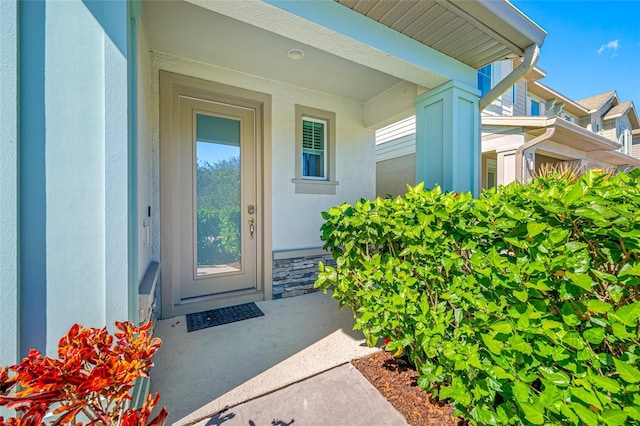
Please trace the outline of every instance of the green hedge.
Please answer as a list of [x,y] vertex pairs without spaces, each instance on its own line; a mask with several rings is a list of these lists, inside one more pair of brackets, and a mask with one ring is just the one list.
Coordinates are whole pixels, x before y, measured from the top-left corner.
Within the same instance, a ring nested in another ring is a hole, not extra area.
[[197,261],[198,265],[211,265],[238,262],[240,259],[240,207],[225,207],[216,209],[208,209],[200,208],[197,212]]
[[512,184],[496,191],[485,191],[478,201],[467,194],[442,193],[439,187],[425,192],[420,184],[402,197],[346,204],[323,213],[322,237],[337,262],[337,267],[322,266],[316,287],[333,290],[333,297],[355,311],[356,327],[362,329],[369,345],[375,345],[380,338],[389,338],[388,350],[404,352],[420,372],[419,385],[442,400],[449,399],[456,407],[456,412],[474,424],[538,424],[607,425],[640,424],[639,318],[640,314],[640,171],[613,176],[594,170],[576,180],[558,176],[540,177],[528,185]]

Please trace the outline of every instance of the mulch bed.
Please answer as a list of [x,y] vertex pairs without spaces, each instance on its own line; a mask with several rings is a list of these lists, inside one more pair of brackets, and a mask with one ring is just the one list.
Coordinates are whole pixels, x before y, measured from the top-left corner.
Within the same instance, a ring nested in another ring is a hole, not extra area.
[[439,425],[454,426],[467,424],[462,420],[453,416],[454,407],[435,401],[423,390],[417,385],[418,373],[409,365],[401,359],[397,359],[389,352],[381,351],[364,358],[354,360],[351,362],[369,382],[373,384],[378,390],[405,418],[410,425],[415,426]]

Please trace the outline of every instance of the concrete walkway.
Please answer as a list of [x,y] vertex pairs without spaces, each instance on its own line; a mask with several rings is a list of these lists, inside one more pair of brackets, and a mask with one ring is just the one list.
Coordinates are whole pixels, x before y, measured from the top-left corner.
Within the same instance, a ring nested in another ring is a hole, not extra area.
[[[249,407],[246,416],[254,418],[253,406],[265,400],[264,407],[271,407],[270,399],[294,383],[293,393],[307,392],[300,401],[314,401],[318,393],[340,398],[341,392],[359,392],[357,382],[353,382],[353,375],[360,376],[357,371],[350,374],[337,373],[338,379],[329,370],[376,351],[367,347],[361,333],[352,330],[354,322],[351,311],[339,310],[337,302],[320,292],[286,299],[256,303],[265,316],[188,333],[184,316],[158,322],[155,335],[163,339],[163,345],[154,357],[155,366],[151,372],[151,391],[161,393],[161,403],[170,413],[167,424],[186,425],[198,423],[213,425],[221,424],[222,417],[212,418],[229,406],[237,411],[226,411],[241,418],[237,407]],[[296,419],[295,424],[320,424],[321,419],[314,417],[312,423],[304,423],[308,418],[316,416],[311,410],[306,416],[303,411],[287,412],[286,407],[297,407],[293,401],[290,405],[287,396],[280,405],[273,405],[274,410],[267,424],[286,425],[291,419]],[[334,418],[333,424],[354,424],[337,422]],[[234,424],[225,419],[225,426]],[[253,420],[255,426],[264,425]],[[306,383],[301,381],[316,376]],[[336,384],[336,380],[343,380],[341,385]],[[319,387],[323,382],[328,388]],[[259,415],[269,416],[266,411]]]
[[231,408],[212,417],[199,422],[198,426],[222,425],[227,426],[287,426],[291,425],[302,426],[330,425],[361,426],[381,425],[388,426],[406,426],[407,422],[379,392],[350,364],[344,364],[326,372],[267,395]]

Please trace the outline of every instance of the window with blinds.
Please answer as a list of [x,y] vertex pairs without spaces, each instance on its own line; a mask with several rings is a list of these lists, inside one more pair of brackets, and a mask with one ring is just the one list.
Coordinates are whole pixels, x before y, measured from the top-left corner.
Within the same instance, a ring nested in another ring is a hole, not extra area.
[[325,179],[326,161],[326,121],[305,117],[303,117],[302,126],[302,174],[303,178],[314,179]]

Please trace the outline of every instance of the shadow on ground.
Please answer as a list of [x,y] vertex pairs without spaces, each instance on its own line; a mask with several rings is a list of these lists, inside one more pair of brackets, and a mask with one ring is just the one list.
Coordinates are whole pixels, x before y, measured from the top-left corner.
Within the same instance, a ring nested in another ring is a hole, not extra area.
[[[362,333],[351,330],[354,323],[351,311],[339,309],[338,303],[320,292],[291,298],[257,303],[265,316],[188,333],[184,317],[158,321],[155,335],[163,340],[163,345],[154,357],[155,366],[151,372],[151,391],[161,393],[160,404],[165,406],[169,412],[168,424],[174,423],[185,424],[217,413],[226,406],[239,403],[326,370],[354,358],[368,355],[373,350],[364,346]],[[231,419],[232,412],[223,412],[209,420],[209,425],[219,425]],[[271,426],[289,425],[293,419],[275,419],[276,423]],[[215,403],[210,403],[223,395],[228,396]]]

